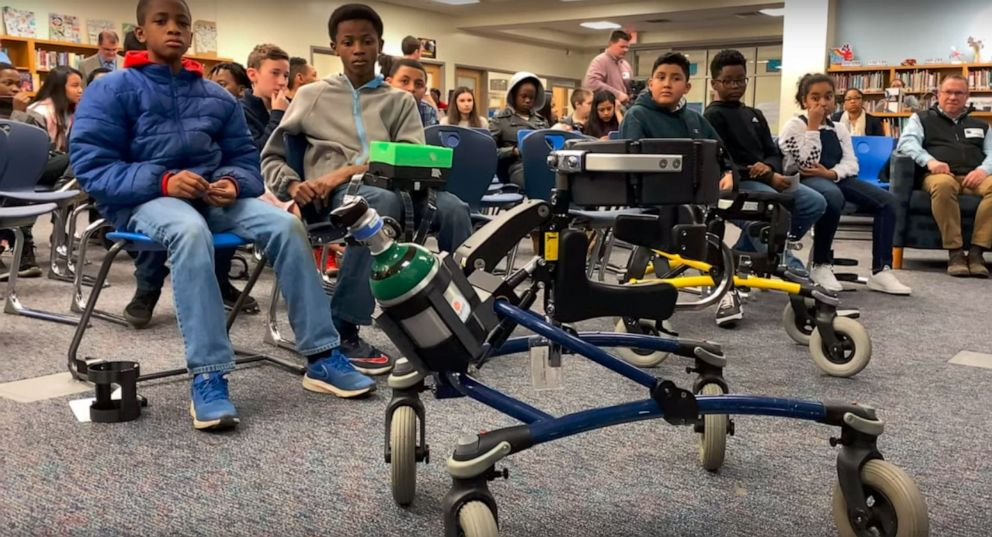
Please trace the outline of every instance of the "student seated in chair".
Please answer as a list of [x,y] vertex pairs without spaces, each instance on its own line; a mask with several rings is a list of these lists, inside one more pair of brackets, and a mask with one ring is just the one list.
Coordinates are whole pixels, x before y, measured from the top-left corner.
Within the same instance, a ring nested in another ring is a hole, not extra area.
[[520,187],[524,187],[524,175],[523,164],[518,146],[518,132],[525,129],[534,130],[549,128],[549,122],[537,112],[543,108],[547,97],[542,83],[534,74],[527,72],[517,72],[510,80],[507,93],[507,106],[493,117],[488,127],[496,143],[501,169],[505,169],[509,180]]
[[[917,112],[911,116],[899,141],[898,149],[927,170],[922,187],[930,193],[933,214],[942,237],[943,247],[949,251],[948,273],[952,276],[989,278],[989,272],[983,257],[985,251],[992,248],[992,154],[992,131],[986,121],[969,117],[967,103],[969,95],[968,81],[962,75],[947,75],[940,85],[937,105],[928,110]],[[961,213],[958,197],[961,192],[982,196],[975,217],[970,249],[965,252],[961,226]]]
[[862,209],[874,214],[872,233],[872,274],[867,283],[870,290],[897,295],[910,295],[911,289],[900,282],[891,269],[893,240],[895,228],[895,197],[890,193],[857,178],[858,165],[849,131],[842,123],[835,123],[827,117],[834,104],[834,81],[829,75],[817,73],[804,75],[799,81],[796,101],[806,113],[788,120],[780,134],[779,145],[783,152],[785,173],[800,173],[803,184],[819,192],[827,202],[826,211],[815,225],[810,274],[811,280],[831,291],[838,292],[844,289],[833,273],[832,260],[832,245],[845,201],[856,203]]
[[885,129],[880,119],[866,112],[863,107],[864,95],[860,89],[850,88],[845,91],[843,98],[843,110],[834,113],[831,117],[832,122],[844,124],[852,136],[885,136]]
[[[706,118],[686,106],[685,96],[691,88],[689,80],[689,61],[682,53],[664,53],[655,60],[648,85],[650,91],[641,94],[628,110],[620,127],[620,135],[622,139],[638,140],[644,138],[686,138],[716,140],[722,144],[716,131]],[[717,311],[717,325],[726,325],[742,318],[743,313],[737,293],[726,293]],[[725,150],[721,149],[720,166],[723,173],[719,185],[720,190],[729,191],[734,188],[736,180],[731,162]]]
[[419,61],[406,58],[399,58],[392,63],[386,82],[394,88],[410,93],[416,101],[422,124],[424,128],[439,124],[437,111],[423,100],[427,90],[427,71]]
[[256,198],[263,192],[258,153],[249,134],[242,108],[226,90],[204,78],[202,65],[182,57],[190,47],[192,18],[185,0],[139,0],[137,7],[137,37],[147,45],[147,52],[132,52],[126,58],[127,69],[109,74],[89,88],[79,108],[71,138],[72,164],[82,185],[117,228],[144,234],[168,248],[172,264],[174,300],[192,382],[190,411],[195,429],[230,428],[239,422],[238,414],[229,397],[227,374],[234,366],[234,353],[226,331],[223,304],[214,271],[212,232],[230,232],[253,241],[271,260],[287,303],[298,350],[309,361],[302,385],[308,390],[350,398],[373,391],[375,383],[354,369],[340,350],[341,340],[331,321],[329,304],[311,260],[307,235],[299,219]]
[[[800,184],[798,175],[782,176],[782,157],[771,136],[770,128],[762,112],[741,102],[747,88],[746,58],[738,50],[722,50],[711,61],[711,86],[719,98],[707,107],[704,114],[724,142],[741,179],[739,187],[742,192],[792,192],[794,201],[792,212],[790,235],[796,240],[801,239],[825,211],[826,203],[822,195],[810,188]],[[762,245],[755,244],[747,223],[741,222],[742,232],[733,249],[742,252],[758,252]],[[803,262],[787,249],[784,254],[786,266],[795,271],[805,272]],[[720,327],[735,321],[736,313],[728,318],[718,316],[717,322]],[[739,296],[732,296],[730,300],[740,304]],[[727,294],[738,295],[736,288]]]
[[[348,190],[350,177],[366,170],[370,141],[380,141],[425,144],[424,130],[415,100],[410,93],[393,88],[375,73],[375,62],[382,45],[383,25],[378,13],[364,4],[346,4],[336,9],[329,18],[328,27],[331,46],[342,59],[344,74],[330,77],[301,88],[263,152],[263,171],[268,187],[282,200],[293,199],[301,206],[317,201],[335,207],[340,206]],[[370,324],[375,304],[369,282],[372,258],[367,247],[349,245],[344,256],[331,306],[334,321],[341,335],[343,351],[359,370],[372,374],[386,374],[393,368],[393,358],[359,338],[359,326]],[[433,226],[441,250],[454,251],[472,232],[469,206],[450,193],[438,191]],[[363,184],[357,190],[379,214],[404,222],[402,197],[396,192]],[[287,164],[284,136],[288,135],[305,135],[309,142],[302,178]],[[425,194],[414,192],[412,196],[418,221],[427,202]],[[393,67],[394,74],[401,68],[403,60],[397,60]],[[411,69],[418,77],[421,71]]]

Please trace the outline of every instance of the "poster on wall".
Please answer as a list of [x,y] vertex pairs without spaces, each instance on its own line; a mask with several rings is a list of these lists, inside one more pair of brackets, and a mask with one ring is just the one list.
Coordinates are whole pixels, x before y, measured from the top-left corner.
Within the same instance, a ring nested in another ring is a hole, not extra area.
[[61,14],[49,13],[49,40],[77,43],[81,43],[81,34],[79,17]]
[[99,45],[99,34],[104,31],[115,31],[115,24],[112,20],[91,19],[87,19],[87,29],[88,43],[94,45]]
[[418,38],[420,42],[421,46],[421,56],[424,58],[428,58],[432,59],[437,58],[436,40],[432,39],[424,38]]
[[35,37],[36,33],[37,25],[34,12],[26,10],[20,10],[6,5],[3,9],[3,16],[5,33],[12,36],[29,37]]
[[194,53],[200,55],[216,55],[217,51],[217,29],[216,22],[212,21],[208,21],[198,20],[193,23],[193,41]]

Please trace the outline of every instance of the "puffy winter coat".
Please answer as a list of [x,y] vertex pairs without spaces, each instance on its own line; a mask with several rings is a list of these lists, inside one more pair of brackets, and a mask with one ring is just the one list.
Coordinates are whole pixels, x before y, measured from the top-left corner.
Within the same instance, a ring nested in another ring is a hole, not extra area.
[[202,64],[184,59],[182,70],[174,75],[168,66],[150,62],[146,51],[128,53],[124,69],[108,74],[88,86],[78,107],[70,139],[71,164],[84,190],[97,200],[98,209],[118,227],[125,226],[134,208],[165,194],[166,177],[185,169],[198,174],[211,183],[226,177],[236,182],[239,198],[258,197],[264,192],[260,171],[259,153],[249,132],[241,106],[228,92],[215,83],[203,79]]

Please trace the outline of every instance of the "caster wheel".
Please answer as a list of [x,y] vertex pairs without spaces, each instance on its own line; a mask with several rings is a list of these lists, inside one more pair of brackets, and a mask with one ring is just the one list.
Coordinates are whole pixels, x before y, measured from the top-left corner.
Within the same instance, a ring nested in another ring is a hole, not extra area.
[[[908,474],[885,460],[870,460],[863,467],[861,472],[869,513],[868,533],[882,537],[924,537],[929,535],[929,521],[926,503],[916,484]],[[833,489],[832,515],[840,537],[856,537],[857,534],[849,518],[842,491],[838,483]]]
[[417,418],[416,413],[412,407],[406,406],[397,407],[393,414],[390,433],[391,460],[390,464],[392,493],[395,502],[401,506],[407,506],[411,504],[415,496],[416,490],[416,468]]
[[[728,428],[728,415],[704,415],[703,431],[699,437],[699,457],[701,465],[708,471],[715,472],[722,466],[725,456],[727,434]],[[724,394],[723,390],[717,383],[707,383],[702,388],[699,394],[707,396]]]
[[498,537],[499,533],[498,527],[494,516],[491,510],[485,503],[478,501],[471,501],[462,506],[458,513],[458,519],[460,531],[459,533],[465,537]]
[[[617,347],[616,350],[618,355],[624,360],[632,365],[642,368],[648,368],[655,367],[663,362],[669,357],[670,353],[659,351],[655,351],[644,349],[639,349],[624,347]],[[638,323],[639,328],[637,333],[658,336],[659,332],[655,325],[655,321],[645,320],[639,320]],[[619,333],[630,333],[623,319],[619,319],[615,326],[615,331]]]
[[843,348],[842,356],[831,356],[817,328],[811,334],[809,348],[815,363],[823,371],[832,376],[841,377],[851,377],[865,368],[871,359],[872,349],[871,340],[866,329],[856,320],[844,317],[836,317],[833,322],[833,328],[839,339]]
[[811,335],[816,326],[809,324],[801,328],[796,326],[796,314],[791,303],[786,303],[782,316],[783,327],[786,333],[792,340],[801,345],[808,346]]

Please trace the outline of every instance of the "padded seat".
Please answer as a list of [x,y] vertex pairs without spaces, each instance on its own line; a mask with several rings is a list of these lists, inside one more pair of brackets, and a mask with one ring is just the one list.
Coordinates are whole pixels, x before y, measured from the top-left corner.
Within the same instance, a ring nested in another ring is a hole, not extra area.
[[[909,207],[909,211],[914,214],[932,215],[932,210],[931,197],[926,191],[920,190],[914,190],[910,196]],[[981,200],[980,196],[960,194],[959,201],[963,218],[971,219],[971,215],[974,215]]]
[[[166,251],[166,247],[144,234],[134,232],[118,231],[107,233],[106,238],[112,242],[117,242],[123,240],[129,242],[123,249],[133,251]],[[251,242],[243,238],[232,233],[213,233],[213,243],[215,249],[231,249],[252,244]]]

